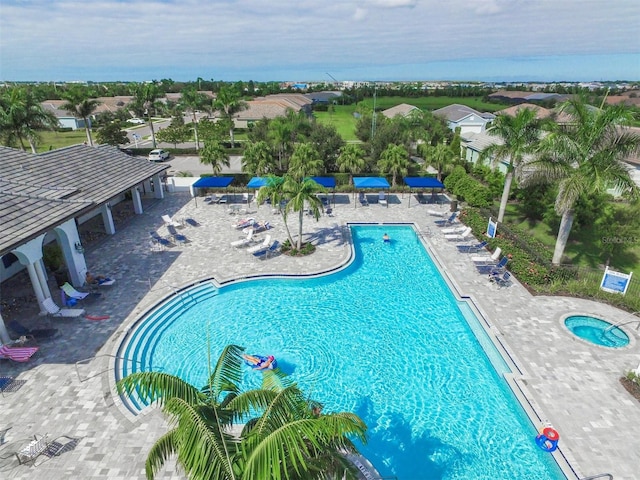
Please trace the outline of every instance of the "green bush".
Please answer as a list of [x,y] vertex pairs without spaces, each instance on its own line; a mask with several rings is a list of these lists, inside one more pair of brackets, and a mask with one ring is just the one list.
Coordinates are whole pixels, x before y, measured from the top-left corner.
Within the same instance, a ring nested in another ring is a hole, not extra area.
[[443,182],[447,190],[455,194],[454,190],[458,182],[462,179],[467,176],[467,173],[463,166],[457,165],[453,170],[445,179]]

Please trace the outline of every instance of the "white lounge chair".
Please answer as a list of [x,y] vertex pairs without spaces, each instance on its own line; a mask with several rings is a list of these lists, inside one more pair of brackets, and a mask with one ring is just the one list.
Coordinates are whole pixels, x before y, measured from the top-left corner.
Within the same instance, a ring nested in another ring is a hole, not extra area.
[[444,228],[440,230],[443,234],[458,234],[465,231],[468,227],[464,225],[459,225],[461,226]]
[[378,200],[379,204],[388,206],[388,202],[385,193],[382,191],[380,191],[378,196]]
[[166,215],[162,215],[162,219],[165,223],[167,225],[175,227],[181,226],[181,224],[177,222],[175,222],[172,218],[165,214]]
[[77,300],[81,300],[87,297],[91,293],[87,292],[81,292],[75,289],[72,285],[66,282],[59,288],[65,293],[67,297],[72,298]]
[[253,229],[250,229],[245,238],[231,242],[231,246],[236,247],[241,247],[249,244],[252,243],[253,239],[253,233],[254,233]]
[[471,258],[474,263],[486,264],[493,263],[497,262],[501,254],[501,247],[497,247],[495,251],[491,255],[473,256]]
[[263,242],[250,247],[247,250],[248,253],[253,253],[258,251],[262,249],[268,249],[271,244],[271,235],[267,234]]
[[16,456],[18,460],[19,464],[34,463],[37,457],[46,451],[49,446],[48,435],[46,434],[39,438],[34,435],[34,439],[30,443],[24,447],[18,452],[16,452]]
[[85,309],[73,309],[61,308],[54,303],[52,299],[49,297],[42,302],[43,306],[49,314],[55,317],[65,317],[74,318],[82,316],[85,312]]
[[461,241],[466,240],[470,237],[472,232],[472,228],[468,226],[465,230],[457,234],[445,234],[444,237],[445,239],[453,241]]

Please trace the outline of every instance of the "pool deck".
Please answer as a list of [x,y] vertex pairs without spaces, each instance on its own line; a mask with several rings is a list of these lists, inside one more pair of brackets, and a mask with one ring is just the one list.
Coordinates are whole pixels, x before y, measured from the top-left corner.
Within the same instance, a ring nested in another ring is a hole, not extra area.
[[[85,306],[89,314],[110,316],[108,320],[64,319],[47,320],[38,316],[35,305],[20,305],[2,314],[6,322],[14,318],[31,327],[55,325],[60,331],[55,338],[39,342],[40,352],[27,364],[0,362],[1,376],[9,375],[24,381],[18,390],[0,395],[0,478],[53,480],[66,478],[123,480],[144,479],[144,464],[149,447],[166,430],[166,423],[158,410],[134,418],[126,414],[112,391],[111,358],[126,331],[146,310],[177,288],[212,276],[219,281],[262,274],[298,274],[325,271],[341,265],[350,257],[350,247],[345,227],[346,223],[414,222],[422,232],[430,229],[434,234],[424,238],[445,273],[461,295],[470,297],[491,327],[490,331],[506,346],[522,373],[518,379],[541,418],[550,421],[560,433],[560,448],[580,477],[611,472],[616,480],[640,478],[640,404],[626,392],[619,382],[620,375],[637,367],[640,357],[640,335],[634,325],[624,329],[633,338],[628,348],[613,350],[590,345],[570,335],[560,322],[569,314],[591,314],[612,322],[638,318],[607,305],[580,299],[561,297],[534,297],[517,282],[506,288],[499,288],[478,272],[468,255],[459,253],[455,243],[444,239],[428,210],[447,211],[448,206],[419,205],[414,196],[408,208],[409,195],[391,195],[388,208],[377,204],[354,208],[353,195],[339,194],[334,217],[322,216],[319,222],[305,216],[305,239],[315,242],[318,251],[309,257],[293,258],[283,255],[261,261],[229,244],[242,234],[230,226],[236,217],[229,215],[227,206],[207,204],[175,192],[137,216],[112,236],[88,249],[85,255],[90,271],[117,279],[113,286],[100,288],[102,295]],[[190,242],[158,252],[149,251],[149,230],[168,235],[160,216],[165,213],[175,218],[192,217],[202,225],[180,229]],[[75,439],[61,455],[38,457],[36,467],[20,465],[13,453],[28,443],[30,437],[46,433],[60,443]],[[269,231],[273,239],[286,240],[283,218],[264,205],[252,216],[270,222],[275,228]],[[184,478],[170,461],[157,479]],[[293,218],[289,220],[293,235],[298,227]],[[15,293],[4,290],[1,297],[10,299]]]

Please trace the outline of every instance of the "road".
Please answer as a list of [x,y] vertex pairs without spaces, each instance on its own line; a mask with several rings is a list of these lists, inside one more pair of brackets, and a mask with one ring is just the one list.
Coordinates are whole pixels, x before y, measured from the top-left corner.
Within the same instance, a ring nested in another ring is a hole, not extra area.
[[[198,156],[190,155],[186,155],[184,156],[171,156],[167,163],[171,165],[171,167],[168,172],[169,175],[174,175],[179,172],[189,172],[194,176],[199,176],[206,173],[211,175],[212,171],[210,166],[200,163]],[[230,167],[223,167],[221,173],[223,174],[242,173],[241,162],[242,156],[236,155],[232,155],[230,158]]]

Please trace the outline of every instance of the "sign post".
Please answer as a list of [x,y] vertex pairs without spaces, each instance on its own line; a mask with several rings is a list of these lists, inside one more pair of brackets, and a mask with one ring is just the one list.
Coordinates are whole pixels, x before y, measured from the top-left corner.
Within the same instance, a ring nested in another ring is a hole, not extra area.
[[601,282],[600,289],[610,293],[620,293],[624,296],[629,285],[633,272],[627,274],[610,270],[608,266],[606,268]]

